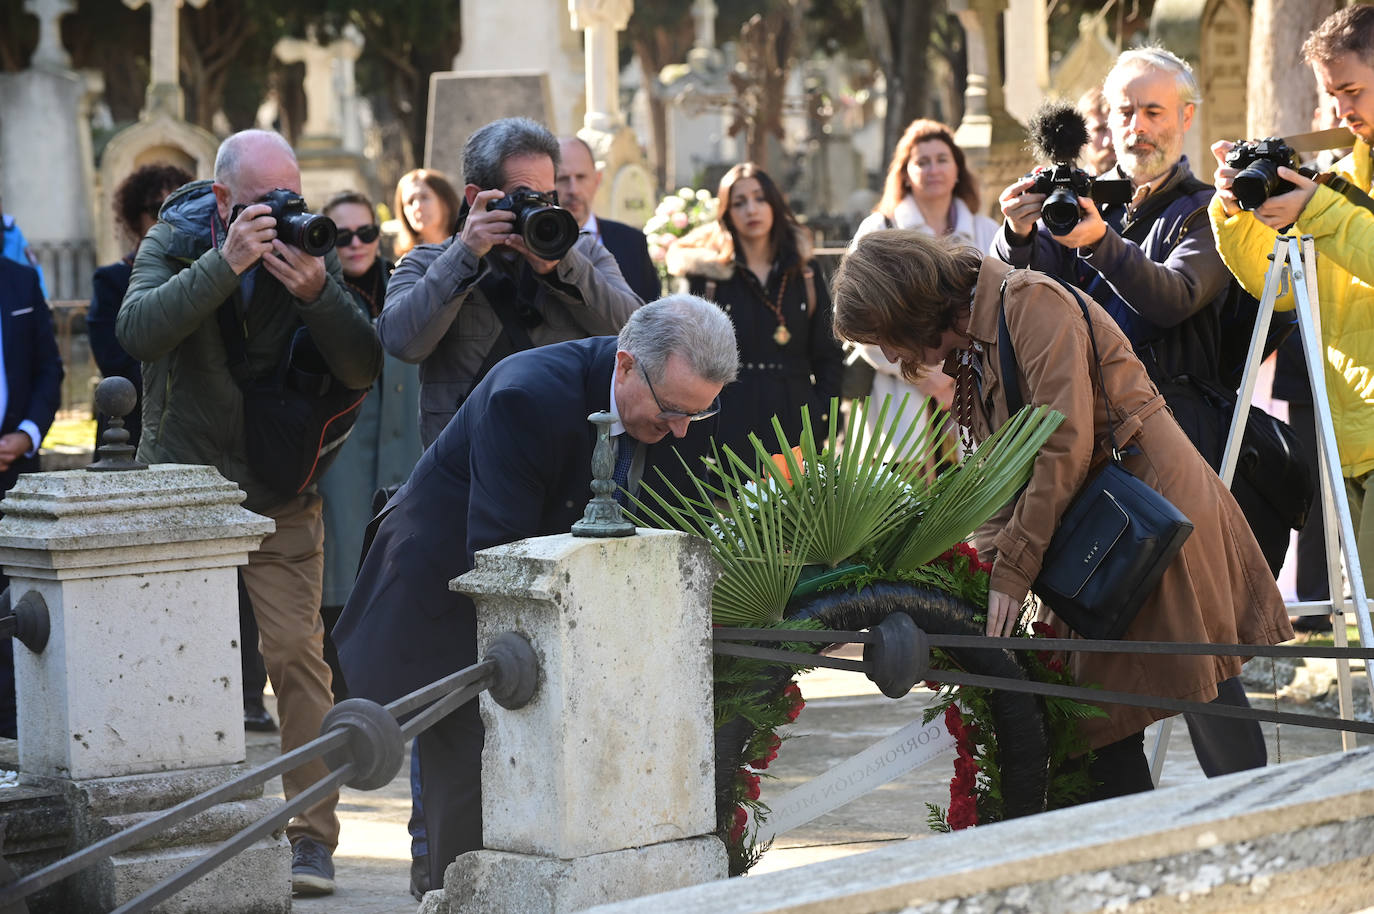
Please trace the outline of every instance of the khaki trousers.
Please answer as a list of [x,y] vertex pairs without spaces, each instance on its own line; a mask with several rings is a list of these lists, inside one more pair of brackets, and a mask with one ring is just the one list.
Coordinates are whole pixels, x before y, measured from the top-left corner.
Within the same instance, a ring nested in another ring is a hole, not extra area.
[[[323,575],[323,527],[320,496],[312,494],[296,498],[268,514],[276,521],[276,531],[264,539],[260,549],[249,554],[249,564],[242,569],[243,580],[251,598],[259,632],[260,649],[278,704],[282,753],[286,753],[319,736],[323,717],[333,705],[330,670],[323,657],[324,628],[319,613]],[[289,840],[308,836],[333,851],[338,842],[340,827],[335,810],[338,800],[337,791],[294,818],[285,829]],[[283,790],[288,801],[328,773],[328,767],[318,759],[283,774]]]
[[[1367,599],[1374,593],[1374,503],[1366,505],[1369,489],[1374,480],[1374,471],[1357,477],[1344,477],[1345,485],[1351,516],[1357,554],[1360,562],[1363,582]],[[1315,505],[1309,522],[1321,523],[1319,505]]]

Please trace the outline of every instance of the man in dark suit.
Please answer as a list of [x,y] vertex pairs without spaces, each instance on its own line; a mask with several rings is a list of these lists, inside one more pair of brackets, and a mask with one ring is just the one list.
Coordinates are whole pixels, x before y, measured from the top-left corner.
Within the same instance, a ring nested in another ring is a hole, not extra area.
[[[37,271],[0,257],[0,344],[3,348],[3,386],[0,390],[0,414],[0,498],[13,487],[20,474],[39,471],[38,449],[53,420],[59,404],[64,371],[54,333],[51,314],[40,285]],[[12,639],[3,637],[0,644],[0,736],[16,737],[16,715]],[[0,590],[8,585],[8,579],[0,572]]]
[[650,255],[643,232],[627,224],[597,217],[591,209],[603,176],[596,166],[590,145],[577,136],[560,138],[560,161],[556,182],[560,204],[574,216],[583,232],[596,236],[615,259],[628,285],[645,303],[657,299],[662,293],[659,275]]
[[[695,296],[677,294],[635,311],[617,337],[599,337],[553,344],[514,354],[497,365],[480,383],[417,464],[410,477],[371,524],[359,574],[333,634],[352,694],[385,703],[476,662],[475,608],[469,597],[449,590],[449,581],[472,568],[475,551],[529,537],[567,532],[588,502],[595,431],[586,416],[603,409],[618,417],[612,431],[628,491],[661,467],[680,489],[688,480],[675,449],[695,468],[706,451],[711,423],[692,424],[715,415],[720,389],[736,377],[738,358],[731,323],[717,307]],[[423,807],[429,842],[430,885],[441,886],[445,867],[461,853],[481,847],[480,769],[483,731],[475,702],[470,702],[419,737]]]

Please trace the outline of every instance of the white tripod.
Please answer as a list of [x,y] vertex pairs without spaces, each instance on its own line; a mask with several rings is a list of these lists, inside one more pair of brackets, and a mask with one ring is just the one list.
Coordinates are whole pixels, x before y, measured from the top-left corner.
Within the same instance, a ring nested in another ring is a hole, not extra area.
[[[1333,615],[1334,646],[1347,647],[1342,559],[1352,595],[1351,607],[1363,646],[1374,646],[1374,633],[1336,441],[1327,392],[1319,312],[1314,304],[1319,300],[1315,270],[1316,254],[1312,235],[1302,237],[1278,236],[1265,282],[1242,382],[1219,474],[1228,487],[1232,484],[1266,339],[1278,296],[1291,284],[1306,367],[1311,384],[1317,429],[1321,512],[1326,548],[1330,600],[1287,604],[1290,615]],[[1339,709],[1342,719],[1353,719],[1349,660],[1337,660]],[[1158,785],[1174,718],[1164,718],[1151,756],[1151,776]],[[1347,750],[1355,748],[1353,734],[1342,732],[1342,748]],[[1369,688],[1374,699],[1374,676],[1369,676]]]

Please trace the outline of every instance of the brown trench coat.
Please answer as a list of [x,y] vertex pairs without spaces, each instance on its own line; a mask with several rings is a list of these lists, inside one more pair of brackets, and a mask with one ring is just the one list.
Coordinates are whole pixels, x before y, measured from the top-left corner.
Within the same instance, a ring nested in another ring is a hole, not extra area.
[[[1118,445],[1129,441],[1141,451],[1124,459],[1127,470],[1170,499],[1196,527],[1122,640],[1273,644],[1294,636],[1279,591],[1241,511],[1222,482],[1184,435],[1113,318],[1085,295],[1103,365],[1102,374],[1117,420]],[[1022,397],[1027,404],[1048,404],[1066,417],[1036,458],[1030,482],[1019,498],[976,532],[975,547],[995,556],[991,586],[1020,601],[1031,587],[1059,518],[1081,485],[1108,457],[1106,410],[1097,383],[1087,325],[1076,302],[1056,281],[1030,270],[1015,270],[993,258],[986,258],[975,290],[969,331],[983,369],[982,399],[973,393],[972,435],[979,442],[1008,419],[997,346],[1000,288],[1005,279],[1008,328],[1018,360]],[[1216,698],[1216,683],[1240,674],[1241,659],[1228,657],[1073,653],[1068,666],[1078,682],[1115,690],[1206,702]],[[1085,722],[1083,732],[1094,749],[1136,733],[1170,712],[1103,704],[1110,717]],[[1068,627],[1046,611],[1045,617],[1063,637]]]

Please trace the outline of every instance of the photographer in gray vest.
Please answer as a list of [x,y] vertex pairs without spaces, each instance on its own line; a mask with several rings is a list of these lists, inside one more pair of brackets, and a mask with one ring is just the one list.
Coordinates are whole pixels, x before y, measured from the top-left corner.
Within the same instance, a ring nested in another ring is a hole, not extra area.
[[591,235],[581,234],[574,216],[558,205],[555,181],[560,158],[559,141],[546,127],[526,118],[505,118],[483,126],[468,139],[463,152],[464,192],[457,234],[442,243],[416,246],[398,265],[388,285],[385,306],[375,325],[384,349],[399,358],[420,365],[420,428],[423,445],[431,444],[483,376],[506,355],[550,343],[616,333],[641,302],[622,277],[613,255]]

